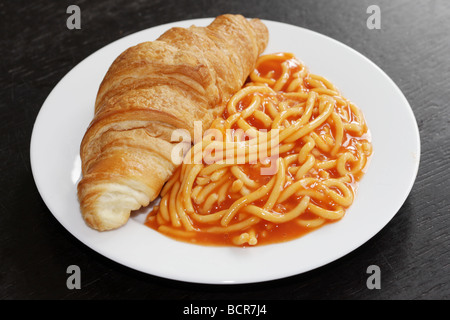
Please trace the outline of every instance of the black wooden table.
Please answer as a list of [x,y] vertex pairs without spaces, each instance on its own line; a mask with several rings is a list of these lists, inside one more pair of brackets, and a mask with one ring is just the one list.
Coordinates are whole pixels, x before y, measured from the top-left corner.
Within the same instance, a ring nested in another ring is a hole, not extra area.
[[[450,2],[443,0],[418,1],[300,0],[193,1],[145,0],[86,1],[70,1],[0,1],[1,64],[0,95],[0,188],[0,299],[12,299],[276,299],[450,299],[449,181],[450,175]],[[391,222],[363,246],[336,261],[312,271],[285,279],[247,285],[218,286],[193,284],[163,279],[127,268],[100,255],[84,245],[63,228],[50,212],[38,193],[32,175],[29,155],[30,139],[35,119],[46,97],[65,74],[86,57],[111,42],[134,32],[165,23],[194,18],[213,17],[225,13],[240,13],[246,16],[279,21],[307,28],[329,36],[354,48],[376,63],[396,82],[411,104],[419,125],[422,153],[418,176],[409,197]],[[82,273],[80,289],[69,289],[66,284],[68,265],[78,265]],[[368,265],[378,265],[381,271],[381,289],[370,289],[366,286]],[[81,10],[81,29],[68,29],[66,22],[70,15],[66,11],[70,4],[76,4]],[[381,12],[380,29],[368,29],[368,6],[377,4]]]

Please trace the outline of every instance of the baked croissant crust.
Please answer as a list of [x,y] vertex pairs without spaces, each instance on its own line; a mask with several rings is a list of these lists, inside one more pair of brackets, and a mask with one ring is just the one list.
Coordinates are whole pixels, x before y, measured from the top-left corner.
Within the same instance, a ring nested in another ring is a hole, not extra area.
[[126,223],[132,211],[147,205],[157,198],[161,189],[177,167],[170,157],[176,142],[171,142],[172,132],[176,129],[185,129],[193,136],[194,121],[201,121],[204,131],[223,110],[228,99],[241,88],[256,62],[257,58],[264,50],[268,41],[268,30],[258,18],[249,20],[240,15],[226,15],[218,16],[208,27],[171,28],[154,41],[141,43],[126,50],[111,65],[100,86],[95,104],[95,115],[86,132],[81,144],[82,178],[78,185],[78,195],[82,215],[88,226],[101,231],[118,228]]

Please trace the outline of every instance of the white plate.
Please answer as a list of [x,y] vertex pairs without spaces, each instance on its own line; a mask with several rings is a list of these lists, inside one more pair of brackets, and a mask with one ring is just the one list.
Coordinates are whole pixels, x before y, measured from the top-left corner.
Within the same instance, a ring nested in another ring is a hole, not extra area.
[[418,170],[420,155],[420,141],[418,129],[413,113],[405,97],[396,85],[379,67],[357,52],[343,44],[325,36],[296,26],[264,20],[270,32],[270,41],[265,53],[285,51],[293,53],[308,66],[311,72],[324,76],[333,82],[345,96],[362,109],[372,134],[374,153],[368,172],[361,181],[354,204],[342,220],[290,242],[250,248],[208,247],[179,242],[165,237],[142,224],[145,214],[136,215],[123,227],[114,231],[100,233],[87,227],[81,217],[76,192],[76,185],[80,175],[79,145],[93,114],[93,107],[99,85],[111,63],[125,49],[140,42],[154,40],[167,29],[176,26],[187,27],[191,25],[206,26],[213,19],[198,19],[167,24],[148,29],[125,37],[99,50],[80,63],[61,80],[47,98],[36,120],[31,141],[31,165],[37,187],[48,208],[60,223],[79,240],[94,250],[114,261],[142,272],[171,279],[197,283],[226,284],[250,283],[277,279],[302,273],[320,267],[345,255],[362,245],[384,227],[393,217],[405,201],[413,185]]

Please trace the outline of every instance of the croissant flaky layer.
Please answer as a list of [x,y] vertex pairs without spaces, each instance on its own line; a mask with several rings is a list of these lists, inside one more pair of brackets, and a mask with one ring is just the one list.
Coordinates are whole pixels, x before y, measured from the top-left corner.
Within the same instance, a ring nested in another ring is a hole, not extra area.
[[78,194],[82,215],[89,226],[100,231],[118,228],[126,223],[132,211],[147,205],[157,197],[164,184],[173,173],[177,166],[171,159],[172,150],[177,143],[171,141],[171,134],[176,129],[185,129],[193,135],[194,121],[201,121],[204,129],[208,128],[212,122],[223,110],[228,99],[241,88],[256,62],[257,58],[264,50],[268,41],[268,30],[259,19],[247,19],[240,15],[226,15],[218,16],[208,27],[171,28],[154,41],[141,43],[126,50],[111,65],[100,86],[95,105],[95,115],[82,140],[80,151],[83,175],[78,185]]

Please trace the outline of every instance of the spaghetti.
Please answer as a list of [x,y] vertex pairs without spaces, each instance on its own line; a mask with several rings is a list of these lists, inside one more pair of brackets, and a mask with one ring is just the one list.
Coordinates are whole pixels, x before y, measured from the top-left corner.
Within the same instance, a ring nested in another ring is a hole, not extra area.
[[[327,223],[337,221],[343,217],[347,208],[353,203],[357,183],[363,175],[372,151],[369,133],[362,113],[354,104],[342,96],[336,87],[325,78],[309,73],[306,67],[290,53],[261,55],[246,85],[230,99],[221,118],[217,119],[201,141],[196,142],[186,155],[183,162],[162,190],[160,203],[148,214],[146,225],[174,238],[200,244],[250,246],[284,241],[296,238]],[[193,161],[200,156],[202,161]]]

